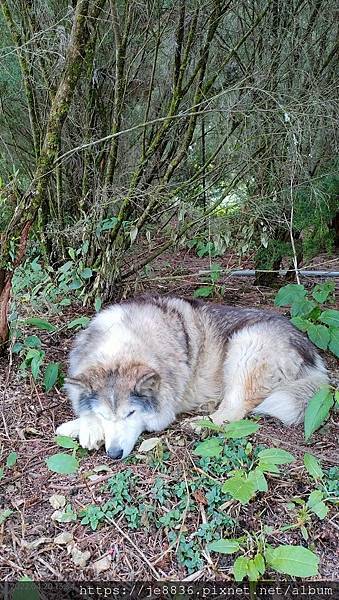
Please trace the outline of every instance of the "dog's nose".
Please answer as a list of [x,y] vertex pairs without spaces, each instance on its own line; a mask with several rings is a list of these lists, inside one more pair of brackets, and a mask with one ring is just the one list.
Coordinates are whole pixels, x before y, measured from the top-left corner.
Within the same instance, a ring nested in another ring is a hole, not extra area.
[[110,447],[107,452],[110,457],[115,460],[117,460],[121,459],[123,455],[123,451],[121,448],[111,447]]

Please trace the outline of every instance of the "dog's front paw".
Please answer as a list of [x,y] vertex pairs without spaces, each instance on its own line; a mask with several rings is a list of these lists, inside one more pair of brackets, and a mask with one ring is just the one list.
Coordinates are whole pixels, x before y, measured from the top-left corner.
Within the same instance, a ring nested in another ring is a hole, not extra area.
[[217,425],[222,425],[227,419],[223,413],[218,411],[216,411],[210,415],[210,419]]
[[97,449],[104,444],[105,437],[104,435],[104,431],[99,421],[94,417],[89,418],[91,419],[83,418],[80,419],[80,426],[79,441],[81,446],[89,450]]
[[59,426],[56,430],[56,434],[58,435],[65,436],[73,438],[79,438],[80,424],[80,419],[76,419],[67,422]]

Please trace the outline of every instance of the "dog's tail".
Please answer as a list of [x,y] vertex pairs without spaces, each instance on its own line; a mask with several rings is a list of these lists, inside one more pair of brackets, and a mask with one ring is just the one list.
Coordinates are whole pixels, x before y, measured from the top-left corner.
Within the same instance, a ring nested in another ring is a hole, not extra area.
[[274,391],[251,412],[258,414],[263,414],[278,418],[286,425],[298,424],[302,422],[307,404],[310,399],[321,386],[328,383],[328,377],[323,363],[319,356],[317,357],[316,366],[304,370],[303,377],[292,382],[287,382],[282,386]]

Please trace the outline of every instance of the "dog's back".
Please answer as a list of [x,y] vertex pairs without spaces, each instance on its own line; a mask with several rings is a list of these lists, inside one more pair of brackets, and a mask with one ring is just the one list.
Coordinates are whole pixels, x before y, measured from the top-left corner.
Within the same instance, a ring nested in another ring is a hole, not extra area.
[[327,381],[326,370],[315,348],[303,334],[293,327],[288,320],[272,311],[234,307],[163,297],[143,297],[116,305],[99,313],[86,330],[79,335],[71,354],[70,375],[77,376],[80,371],[108,361],[128,365],[136,362],[146,364],[159,373],[162,384],[160,390],[159,411],[170,402],[175,414],[189,410],[196,410],[211,401],[220,406],[215,414],[216,420],[236,420],[248,412],[259,412],[278,417],[285,423],[300,422],[307,400],[319,386]]

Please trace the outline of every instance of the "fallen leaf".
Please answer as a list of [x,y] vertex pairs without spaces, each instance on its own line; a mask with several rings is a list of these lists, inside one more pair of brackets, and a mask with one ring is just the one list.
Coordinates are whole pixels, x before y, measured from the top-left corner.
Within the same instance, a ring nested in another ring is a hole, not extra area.
[[112,472],[112,468],[109,466],[105,464],[100,464],[102,465],[95,466],[93,469],[96,473],[103,472]]
[[51,505],[54,509],[59,509],[64,507],[66,503],[66,499],[64,495],[54,494],[49,499],[49,501]]
[[208,505],[208,502],[202,490],[198,489],[192,494],[195,499],[199,504]]
[[144,453],[148,452],[152,450],[161,442],[160,438],[156,437],[154,438],[150,438],[142,442],[138,449],[138,452],[144,452]]
[[22,547],[30,550],[35,549],[44,544],[46,544],[52,542],[52,538],[45,537],[41,537],[34,540],[30,542],[25,541],[27,540],[22,540],[21,543]]
[[73,563],[77,566],[79,566],[82,568],[86,567],[87,563],[91,556],[91,553],[88,551],[83,552],[76,546],[75,545],[72,549],[71,555]]
[[66,531],[59,534],[59,535],[54,538],[54,543],[57,544],[62,545],[66,545],[73,541],[73,534],[69,532]]
[[93,563],[93,570],[94,570],[96,574],[100,574],[102,572],[106,571],[110,568],[112,559],[110,555],[107,555]]

